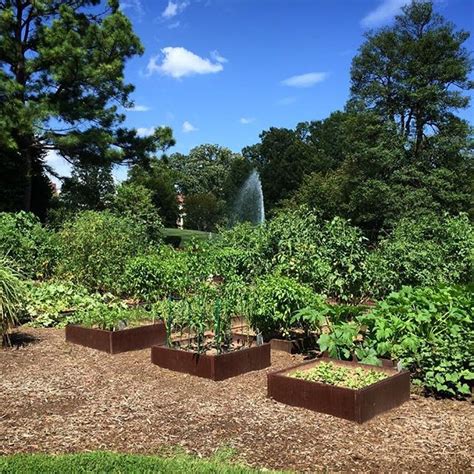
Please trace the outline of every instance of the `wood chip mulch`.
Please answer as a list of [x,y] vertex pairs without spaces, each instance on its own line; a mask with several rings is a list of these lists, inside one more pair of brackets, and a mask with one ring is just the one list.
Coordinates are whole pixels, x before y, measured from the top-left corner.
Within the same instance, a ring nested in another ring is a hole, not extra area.
[[218,447],[234,447],[239,461],[253,466],[300,471],[368,471],[377,472],[398,471],[435,472],[444,471],[473,472],[474,409],[471,403],[448,400],[437,400],[415,395],[402,406],[361,425],[326,415],[280,404],[266,397],[266,371],[285,367],[300,361],[302,357],[272,352],[272,369],[253,372],[221,382],[215,382],[165,370],[151,364],[149,350],[110,355],[64,342],[64,330],[44,329],[22,329],[25,334],[36,339],[17,349],[0,350],[0,454],[39,452],[55,453],[106,450],[136,453],[159,453],[170,447],[181,447],[189,452],[204,456],[212,455]]

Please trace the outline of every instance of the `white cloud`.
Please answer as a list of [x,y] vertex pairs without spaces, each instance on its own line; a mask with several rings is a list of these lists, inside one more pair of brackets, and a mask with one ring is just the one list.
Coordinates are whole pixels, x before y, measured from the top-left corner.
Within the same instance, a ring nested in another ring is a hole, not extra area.
[[155,127],[139,127],[138,129],[137,127],[137,132],[138,136],[142,137],[146,137],[151,135],[154,133]]
[[182,126],[182,129],[183,133],[188,133],[198,131],[198,128],[197,128],[188,121],[185,121]]
[[245,125],[253,123],[255,120],[255,118],[253,117],[243,117],[239,120],[241,124]]
[[162,17],[166,19],[168,19],[172,18],[180,13],[188,6],[189,6],[189,1],[175,1],[169,0],[167,5],[165,9],[162,13]]
[[127,108],[126,109],[127,111],[136,112],[145,112],[151,110],[150,107],[143,105],[134,105],[133,107]]
[[219,72],[223,70],[223,65],[219,62],[213,62],[207,58],[203,58],[182,47],[166,47],[161,50],[164,57],[160,65],[158,62],[160,56],[154,56],[150,58],[147,67],[147,77],[157,72],[178,79],[182,77],[198,74],[207,74]]
[[320,82],[324,81],[327,77],[327,73],[323,72],[312,72],[304,74],[293,76],[282,81],[281,84],[292,87],[304,88],[305,87],[310,87]]
[[210,53],[211,58],[218,63],[222,63],[220,64],[226,63],[229,61],[224,57],[216,50],[215,50]]
[[141,0],[123,0],[121,1],[120,2],[120,9],[123,11],[130,10],[132,11],[140,17],[142,17],[144,13],[144,9]]
[[181,21],[176,21],[168,25],[168,29],[175,29],[179,27],[181,23],[179,22]]
[[363,27],[374,27],[379,25],[389,20],[399,13],[402,7],[410,2],[412,0],[381,0],[380,4],[373,10],[368,13],[360,22]]

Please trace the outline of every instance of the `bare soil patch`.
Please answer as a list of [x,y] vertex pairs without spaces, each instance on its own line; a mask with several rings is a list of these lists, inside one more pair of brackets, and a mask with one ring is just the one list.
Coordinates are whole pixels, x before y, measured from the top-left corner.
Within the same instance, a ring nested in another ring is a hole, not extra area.
[[113,355],[64,342],[64,330],[22,328],[22,333],[34,338],[35,342],[0,352],[0,454],[27,452],[82,452],[92,450],[107,450],[136,453],[160,453],[172,446],[179,446],[190,452],[206,456],[223,446],[234,447],[240,460],[253,466],[314,472],[326,469],[330,471],[414,471],[419,472],[448,471],[471,472],[474,468],[474,408],[471,403],[412,396],[409,402],[362,425],[325,415],[280,404],[266,397],[266,372],[302,361],[302,357],[273,350],[271,368],[246,374],[220,382],[216,382],[166,370],[150,363],[150,349]]

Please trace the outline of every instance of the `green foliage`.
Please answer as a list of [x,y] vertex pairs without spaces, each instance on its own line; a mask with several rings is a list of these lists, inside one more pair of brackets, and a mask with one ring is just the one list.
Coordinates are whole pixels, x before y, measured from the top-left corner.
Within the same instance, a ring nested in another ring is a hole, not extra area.
[[380,297],[400,288],[404,285],[419,286],[433,286],[439,284],[468,283],[472,280],[474,268],[474,227],[465,214],[457,217],[420,216],[417,220],[402,219],[389,236],[381,241],[377,250],[370,255],[368,262],[369,288],[373,295]]
[[352,226],[345,220],[338,218],[326,222],[313,211],[303,206],[295,210],[287,210],[278,214],[275,218],[258,227],[253,227],[248,224],[239,225],[230,230],[220,234],[220,238],[216,245],[224,255],[224,259],[218,259],[222,267],[227,258],[230,268],[234,268],[236,273],[250,280],[258,276],[274,272],[290,277],[310,286],[317,292],[344,300],[356,300],[362,297],[365,277],[365,261],[367,257],[367,251],[364,244],[365,240],[360,230]]
[[64,226],[59,235],[61,243],[61,263],[59,267],[59,273],[75,282],[82,284],[93,290],[118,290],[126,262],[131,257],[143,254],[148,250],[149,244],[146,229],[133,220],[127,217],[119,217],[107,211],[100,212],[86,211],[77,215],[75,219]]
[[129,295],[137,297],[145,301],[151,301],[170,296],[184,296],[190,287],[192,282],[189,270],[187,257],[185,253],[175,251],[167,247],[163,247],[158,253],[141,256],[130,259],[126,264],[122,281],[122,292]]
[[[165,302],[156,303],[154,310],[161,314],[165,322],[167,333],[167,342],[170,347],[174,346],[199,353],[203,353],[210,349],[214,349],[219,353],[228,351],[232,340],[231,329],[231,317],[235,308],[228,305],[221,298],[217,290],[208,289],[211,291],[203,291],[181,300],[174,301],[170,298]],[[180,340],[186,333],[188,340],[184,343],[179,341],[175,343],[170,339],[173,332],[181,334]],[[206,332],[212,330],[212,337],[207,336]]]
[[0,107],[0,122],[5,126],[0,135],[2,148],[7,147],[13,151],[10,159],[16,160],[26,178],[23,206],[29,210],[32,194],[32,170],[45,170],[44,155],[48,150],[55,150],[71,162],[83,164],[106,165],[116,162],[132,162],[145,158],[157,149],[161,142],[161,135],[156,132],[148,137],[138,137],[136,130],[128,130],[121,127],[126,115],[119,112],[120,106],[131,107],[129,96],[134,87],[124,82],[124,67],[127,60],[144,52],[139,38],[134,34],[131,23],[115,0],[101,6],[99,1],[80,0],[72,2],[47,1],[38,2],[5,2],[0,13],[0,33],[2,101],[9,105]]
[[214,231],[217,225],[223,217],[223,207],[222,203],[218,201],[217,197],[213,193],[207,192],[209,193],[204,193],[189,195],[186,196],[184,204],[184,211],[186,215],[185,220],[185,227],[192,229],[196,229],[202,231]]
[[360,367],[356,368],[347,367],[335,365],[331,362],[321,362],[313,368],[304,370],[300,370],[293,372],[290,376],[300,379],[310,381],[323,383],[340,387],[344,387],[356,390],[369,386],[388,377],[388,375],[383,372],[372,369],[368,369]]
[[37,327],[63,327],[71,321],[76,311],[87,311],[104,303],[110,303],[114,301],[113,296],[108,294],[102,295],[95,293],[91,294],[85,287],[68,282],[47,281],[42,283],[29,283],[23,305],[24,310],[32,326]]
[[366,35],[366,40],[353,60],[351,74],[352,85],[351,89],[352,101],[369,109],[374,109],[385,119],[396,123],[400,133],[413,145],[415,155],[419,155],[424,142],[429,134],[427,129],[436,131],[452,118],[453,110],[467,107],[470,99],[461,91],[472,89],[473,84],[468,75],[473,70],[469,52],[463,45],[469,37],[469,33],[465,31],[456,31],[453,24],[434,12],[433,1],[417,0],[402,7],[402,14],[397,16],[393,26],[370,32]]
[[143,474],[159,473],[164,474],[173,474],[180,472],[207,474],[248,474],[262,472],[254,469],[231,464],[217,456],[209,459],[197,458],[182,454],[177,454],[169,458],[165,457],[99,452],[55,455],[41,454],[20,454],[0,457],[0,471],[4,474],[15,474],[19,472],[26,474],[35,474],[39,472],[51,474],[59,474],[120,473],[131,472]]
[[175,226],[179,214],[176,190],[175,187],[175,178],[172,170],[166,164],[164,160],[154,158],[134,166],[129,170],[127,183],[134,186],[140,186],[149,190],[152,204],[165,225],[171,227]]
[[256,167],[260,174],[265,203],[265,211],[270,211],[282,200],[291,196],[300,185],[305,174],[311,171],[313,162],[311,154],[311,148],[299,138],[298,133],[290,129],[270,127],[270,129],[261,133],[260,138],[261,142],[255,145],[247,147],[242,150],[244,157]]
[[188,155],[177,153],[172,154],[169,158],[169,165],[175,174],[177,179],[176,183],[180,191],[186,196],[207,193],[211,193],[219,200],[225,196],[226,190],[223,186],[228,183],[231,168],[235,162],[241,160],[241,156],[232,152],[230,149],[216,145],[208,144],[204,144],[191,149]]
[[75,313],[70,320],[70,323],[83,325],[83,326],[112,331],[123,329],[129,326],[136,326],[145,321],[154,321],[153,315],[141,308],[129,308],[123,303],[117,303],[112,305],[103,303],[85,309],[81,309]]
[[452,396],[468,396],[470,392],[470,385],[474,379],[474,365],[472,356],[474,347],[474,293],[471,288],[464,287],[415,288],[405,287],[400,291],[390,295],[369,314],[361,318],[361,322],[368,326],[367,346],[375,350],[379,356],[402,360],[403,366],[410,370],[415,381],[419,382],[428,392]]
[[55,235],[42,226],[36,216],[22,211],[17,213],[0,213],[0,256],[8,257],[14,268],[21,272],[26,277],[42,279],[50,275],[56,263],[58,256],[58,244]]
[[251,325],[257,331],[262,333],[266,340],[276,335],[284,337],[289,335],[294,323],[292,316],[295,312],[303,308],[310,306],[318,301],[318,296],[309,288],[288,277],[277,275],[269,275],[264,277],[257,279],[254,287],[249,290],[249,298],[253,299],[252,307],[253,311],[249,316]]
[[18,323],[18,317],[21,312],[22,302],[24,295],[24,288],[23,283],[15,271],[9,268],[7,260],[2,258],[0,261],[0,345],[4,343],[9,344],[8,332]]
[[116,192],[112,200],[111,208],[113,212],[120,216],[125,216],[136,221],[141,226],[145,228],[151,241],[159,241],[163,227],[161,219],[153,203],[153,194],[151,190],[139,184],[129,183],[123,183],[116,187]]
[[70,211],[99,210],[105,209],[108,205],[114,190],[114,183],[111,164],[104,164],[100,165],[87,163],[89,164],[76,164],[72,170],[71,176],[63,178],[59,199],[60,205]]

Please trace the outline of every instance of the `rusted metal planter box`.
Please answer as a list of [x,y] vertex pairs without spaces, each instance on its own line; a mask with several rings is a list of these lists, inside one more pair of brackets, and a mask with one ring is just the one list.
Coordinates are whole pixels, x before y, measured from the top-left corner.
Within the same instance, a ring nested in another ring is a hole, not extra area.
[[135,350],[145,349],[157,344],[164,344],[166,337],[166,332],[164,322],[159,322],[154,324],[123,329],[123,330],[112,331],[90,328],[78,325],[70,325],[66,326],[66,341],[113,354]]
[[196,376],[211,379],[215,381],[219,381],[248,372],[262,369],[271,365],[271,357],[270,344],[266,343],[259,346],[254,346],[226,353],[212,355],[200,354],[180,349],[163,346],[153,346],[151,349],[151,362],[163,368],[185,373]]
[[348,366],[356,367],[363,365],[356,362],[341,361],[328,358],[323,358],[305,363],[267,374],[267,382],[268,396],[280,402],[290,405],[309,409],[360,423],[365,422],[375,416],[398,406],[410,399],[410,375],[408,371],[397,372],[396,370],[385,367],[363,366],[369,368],[374,368],[391,375],[389,377],[362,389],[357,390],[294,378],[288,375],[298,369],[308,369],[323,361]]
[[303,337],[292,339],[284,339],[272,338],[270,341],[272,350],[281,351],[286,352],[292,354],[298,353],[302,353],[310,349],[314,349],[316,345],[316,338],[309,336],[305,336],[307,337]]

